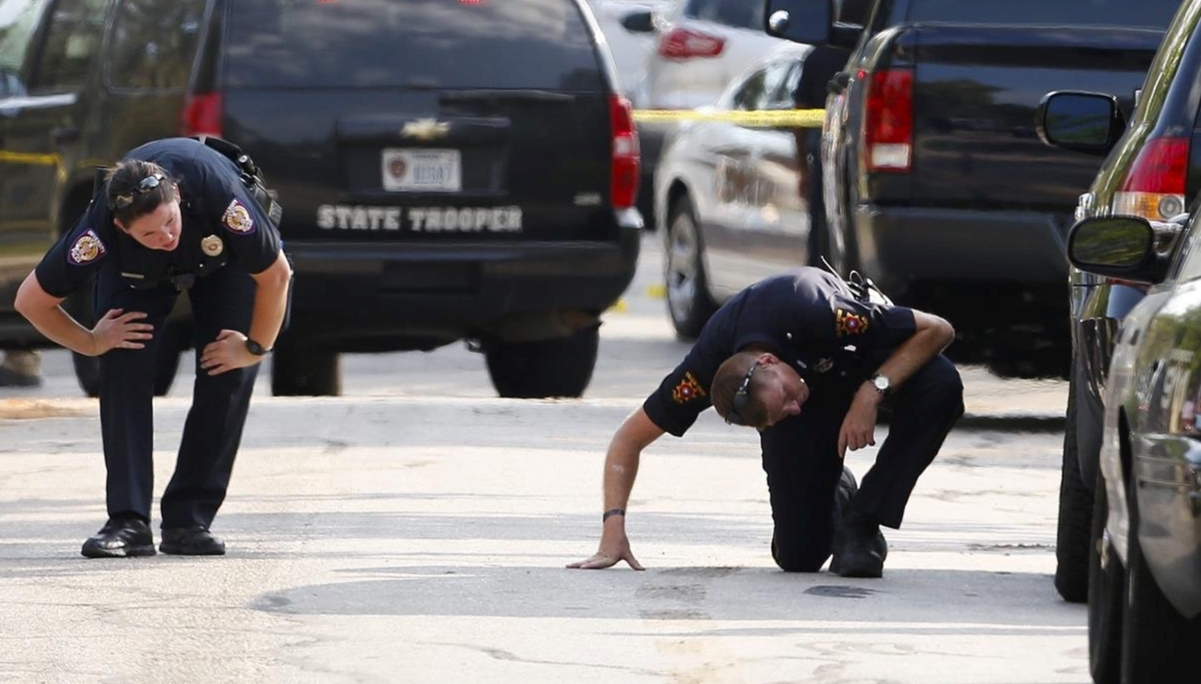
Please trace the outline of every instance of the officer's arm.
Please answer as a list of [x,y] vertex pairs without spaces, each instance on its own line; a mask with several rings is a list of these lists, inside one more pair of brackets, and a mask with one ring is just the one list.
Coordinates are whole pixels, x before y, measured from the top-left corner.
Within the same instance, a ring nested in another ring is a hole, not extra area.
[[284,253],[281,249],[275,262],[265,270],[251,275],[257,285],[251,322],[247,336],[266,349],[271,349],[274,345],[286,314],[287,292],[292,275],[292,270]]
[[140,312],[128,312],[118,309],[108,311],[92,330],[86,329],[60,307],[65,298],[52,295],[44,290],[34,270],[25,279],[19,287],[15,300],[15,309],[47,338],[77,353],[88,356],[98,356],[114,348],[139,349],[144,348],[144,341],[152,338],[152,326],[141,322],[146,316]]
[[643,569],[631,552],[625,529],[625,511],[638,469],[641,452],[665,432],[648,417],[644,408],[640,407],[627,418],[612,438],[606,455],[603,482],[604,511],[621,510],[620,514],[611,515],[603,521],[602,537],[597,551],[591,558],[568,565],[572,568],[595,569],[610,567],[623,559],[636,570]]
[[[907,340],[897,347],[879,368],[877,372],[889,378],[891,388],[895,389],[954,341],[955,331],[948,321],[935,315],[914,310],[915,333]],[[870,384],[860,389],[860,393],[866,390],[879,396],[877,391]]]

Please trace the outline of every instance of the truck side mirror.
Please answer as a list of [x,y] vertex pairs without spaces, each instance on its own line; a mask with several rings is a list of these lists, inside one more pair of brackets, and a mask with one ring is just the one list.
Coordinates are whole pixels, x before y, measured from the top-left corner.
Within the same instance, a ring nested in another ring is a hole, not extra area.
[[1105,94],[1075,91],[1057,91],[1046,94],[1039,105],[1036,114],[1036,129],[1041,140],[1050,146],[1102,156],[1109,153],[1126,128],[1125,119],[1114,96]]
[[1155,229],[1145,218],[1129,216],[1106,216],[1085,219],[1073,226],[1068,237],[1068,257],[1073,266],[1083,271],[1103,276],[1149,283],[1159,283],[1166,273],[1168,259],[1155,252]]
[[796,42],[815,46],[829,44],[832,32],[834,14],[831,0],[766,0],[765,13],[765,31],[770,35]]

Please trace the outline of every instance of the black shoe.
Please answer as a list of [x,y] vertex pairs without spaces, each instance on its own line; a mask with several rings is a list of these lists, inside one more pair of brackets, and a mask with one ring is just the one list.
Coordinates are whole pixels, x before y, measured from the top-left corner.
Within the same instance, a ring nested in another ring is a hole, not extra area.
[[0,387],[39,387],[42,383],[42,378],[38,375],[31,375],[17,372],[9,368],[0,366]]
[[110,518],[98,533],[87,539],[82,546],[81,552],[83,556],[91,558],[102,558],[152,556],[156,554],[153,536],[148,524],[140,519],[134,518]]
[[162,533],[162,540],[158,549],[165,554],[184,555],[225,555],[225,545],[223,541],[210,533],[206,528],[199,526],[184,528],[163,528]]
[[841,520],[834,541],[834,556],[829,569],[842,577],[863,578],[878,578],[882,576],[884,560],[887,556],[888,547],[878,523],[868,519],[857,512],[852,511]]
[[858,485],[855,477],[848,467],[844,466],[835,494],[834,513],[834,517],[836,528],[845,512],[850,511],[850,506],[851,502],[858,491]]

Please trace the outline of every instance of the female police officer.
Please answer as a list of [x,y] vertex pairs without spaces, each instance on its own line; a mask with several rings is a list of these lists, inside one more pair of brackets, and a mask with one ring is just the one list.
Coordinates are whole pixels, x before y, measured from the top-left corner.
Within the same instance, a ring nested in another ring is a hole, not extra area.
[[[963,411],[962,384],[955,368],[940,352],[953,340],[954,331],[944,319],[915,310],[864,301],[840,279],[815,267],[767,278],[734,296],[715,313],[684,360],[620,427],[610,443],[604,470],[602,534],[597,553],[568,567],[604,569],[623,560],[641,570],[630,549],[623,519],[642,451],[666,431],[680,437],[711,404],[728,422],[758,428],[774,524],[772,556],[785,571],[814,572],[834,553],[831,569],[843,576],[880,577],[887,548],[878,526],[899,527],[912,488]],[[889,434],[857,493],[842,463],[846,451],[873,445],[877,411],[882,400],[893,403]]]
[[[15,299],[17,308],[43,335],[75,352],[101,358],[100,414],[107,475],[107,523],[83,544],[82,554],[89,557],[147,556],[156,553],[149,525],[153,483],[153,431],[154,357],[159,331],[181,290],[187,289],[195,322],[197,375],[174,474],[161,498],[163,553],[196,555],[224,554],[225,544],[208,530],[224,498],[261,358],[271,349],[284,319],[291,269],[282,251],[278,230],[255,199],[255,180],[233,160],[196,139],[179,138],[154,141],[131,150],[98,187],[87,211],[23,282]],[[59,304],[94,273],[97,324],[89,331],[68,315]]]

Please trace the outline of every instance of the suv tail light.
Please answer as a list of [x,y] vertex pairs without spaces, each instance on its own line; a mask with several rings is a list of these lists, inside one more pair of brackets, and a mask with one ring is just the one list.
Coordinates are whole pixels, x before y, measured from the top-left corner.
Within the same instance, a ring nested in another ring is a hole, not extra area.
[[1181,137],[1162,137],[1147,140],[1138,154],[1120,191],[1114,193],[1112,212],[1119,215],[1133,215],[1156,221],[1169,219],[1185,211],[1184,200],[1189,152],[1189,139]]
[[724,49],[725,39],[721,37],[693,30],[676,27],[663,34],[658,45],[658,54],[663,57],[671,59],[685,59],[705,57],[714,57],[720,55]]
[[634,126],[631,102],[620,95],[612,94],[610,98],[612,149],[611,203],[616,210],[635,206],[639,183],[640,163],[640,148],[637,132]]
[[[867,89],[864,134],[866,160],[865,164],[868,171],[908,172],[912,166],[913,110],[912,106],[913,74],[912,70],[886,69],[871,74]],[[860,72],[859,77],[865,77],[864,73]]]
[[222,137],[222,128],[221,124],[223,111],[221,93],[192,93],[188,97],[181,115],[181,134],[185,136],[206,135],[218,137]]

